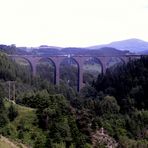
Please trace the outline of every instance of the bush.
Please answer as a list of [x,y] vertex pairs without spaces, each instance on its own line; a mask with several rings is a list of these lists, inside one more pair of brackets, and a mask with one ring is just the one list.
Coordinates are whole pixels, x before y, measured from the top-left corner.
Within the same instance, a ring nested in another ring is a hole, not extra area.
[[17,117],[18,113],[18,112],[14,105],[11,103],[10,107],[8,109],[8,116],[10,121],[12,121]]

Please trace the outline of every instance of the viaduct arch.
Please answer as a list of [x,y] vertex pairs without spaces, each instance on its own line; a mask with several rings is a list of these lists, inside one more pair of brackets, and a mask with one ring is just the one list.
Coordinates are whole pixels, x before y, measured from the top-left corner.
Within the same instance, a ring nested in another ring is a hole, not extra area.
[[[46,62],[50,62],[51,67],[52,65],[53,71],[52,70],[53,74],[52,76],[54,77],[52,77],[53,79],[52,83],[55,84],[56,84],[56,66],[54,61],[49,57],[44,57],[40,58],[39,61],[38,59],[36,64],[35,62],[35,68],[34,66],[35,71],[33,76],[35,76],[39,71],[38,70],[38,66],[43,63],[45,62],[47,64],[47,63]],[[49,65],[46,65],[46,67],[47,66]]]
[[36,76],[37,70],[37,65],[41,59],[48,59],[52,61],[55,67],[55,81],[54,81],[56,85],[59,85],[60,73],[60,65],[62,62],[63,61],[68,58],[71,58],[77,63],[78,67],[78,85],[77,89],[78,91],[82,88],[84,84],[83,83],[83,66],[85,61],[89,58],[95,58],[100,62],[102,69],[102,74],[104,74],[105,73],[107,68],[107,64],[111,58],[116,57],[114,58],[118,58],[125,63],[126,63],[131,60],[136,59],[141,57],[141,55],[121,55],[103,56],[96,56],[86,55],[88,56],[81,55],[71,56],[67,55],[51,56],[45,56],[27,55],[10,55],[8,56],[14,59],[17,58],[22,58],[26,60],[27,60],[30,65],[32,72],[32,76]]

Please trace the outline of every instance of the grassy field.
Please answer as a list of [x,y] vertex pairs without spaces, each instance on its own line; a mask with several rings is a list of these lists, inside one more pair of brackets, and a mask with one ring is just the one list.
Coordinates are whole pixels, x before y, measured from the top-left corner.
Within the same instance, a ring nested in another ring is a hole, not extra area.
[[[15,120],[7,124],[7,125],[3,130],[4,136],[5,136],[13,140],[19,142],[17,143],[22,143],[28,145],[28,147],[32,147],[37,139],[40,137],[42,137],[44,139],[45,137],[42,130],[37,126],[37,121],[36,110],[28,107],[26,107],[19,105],[15,104],[15,107],[18,111],[18,115],[15,119]],[[5,101],[5,107],[8,108],[11,104],[11,102],[7,101]],[[4,142],[1,143],[4,145]]]

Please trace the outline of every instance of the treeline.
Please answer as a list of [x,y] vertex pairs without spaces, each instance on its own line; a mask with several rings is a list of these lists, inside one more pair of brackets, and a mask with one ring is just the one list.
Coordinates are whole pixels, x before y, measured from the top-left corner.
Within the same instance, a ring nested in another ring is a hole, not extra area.
[[27,51],[23,50],[20,49],[15,46],[15,44],[10,45],[6,45],[0,44],[0,52],[3,52],[9,54],[29,54]]

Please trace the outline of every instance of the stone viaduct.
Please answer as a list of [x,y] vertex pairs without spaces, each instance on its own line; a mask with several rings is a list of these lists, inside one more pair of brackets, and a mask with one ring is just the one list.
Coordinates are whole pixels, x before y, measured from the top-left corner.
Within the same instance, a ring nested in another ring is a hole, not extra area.
[[32,72],[32,75],[35,76],[37,71],[36,72],[37,66],[37,64],[41,61],[39,60],[45,59],[49,59],[53,64],[55,68],[54,81],[56,85],[59,85],[60,73],[60,65],[62,62],[64,60],[69,58],[74,60],[77,64],[78,68],[78,92],[83,86],[83,66],[85,61],[90,58],[94,58],[98,60],[101,66],[102,70],[102,74],[104,74],[105,73],[107,68],[107,64],[111,58],[118,58],[124,63],[126,63],[131,60],[136,59],[141,57],[141,55],[117,55],[105,56],[101,56],[83,55],[59,55],[49,56],[27,55],[8,55],[13,59],[18,58],[22,58],[26,60],[30,64]]

